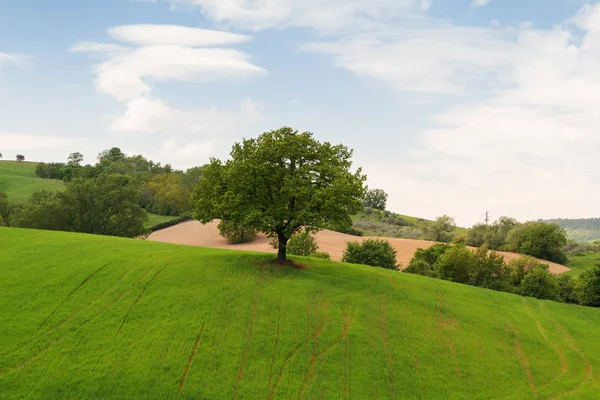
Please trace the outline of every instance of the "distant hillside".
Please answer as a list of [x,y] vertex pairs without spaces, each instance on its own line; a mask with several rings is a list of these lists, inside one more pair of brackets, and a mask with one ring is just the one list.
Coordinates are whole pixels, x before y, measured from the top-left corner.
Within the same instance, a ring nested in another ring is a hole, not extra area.
[[221,250],[79,234],[0,228],[0,344],[0,399],[176,399],[597,399],[600,388],[600,342],[596,339],[600,316],[599,310],[507,294],[385,269],[296,257],[303,270],[270,265],[273,255]]
[[600,218],[587,218],[585,219],[555,219],[543,221],[549,223],[555,223],[564,228],[567,233],[569,239],[584,242],[589,242],[597,240],[600,240]]
[[60,190],[64,185],[62,181],[41,179],[35,173],[35,168],[38,163],[30,162],[0,161],[0,192],[6,193],[11,202],[21,203],[29,199],[34,192],[45,189],[51,191]]

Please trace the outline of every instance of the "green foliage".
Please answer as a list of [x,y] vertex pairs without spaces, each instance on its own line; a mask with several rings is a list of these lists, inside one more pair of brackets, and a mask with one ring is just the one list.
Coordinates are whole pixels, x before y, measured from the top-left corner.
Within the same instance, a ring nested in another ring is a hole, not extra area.
[[313,255],[319,251],[319,247],[316,241],[312,235],[308,232],[299,232],[301,233],[294,234],[289,240],[287,247],[288,252],[291,254],[301,256],[309,256]]
[[559,291],[559,297],[565,302],[574,304],[578,304],[579,302],[576,289],[577,280],[570,275],[562,274],[563,275],[556,276],[555,279],[558,285]]
[[9,218],[10,210],[10,205],[6,193],[0,192],[0,217],[2,220],[2,224],[4,225],[8,222]]
[[568,239],[580,242],[590,242],[600,240],[600,218],[586,218],[584,219],[557,219],[547,220],[543,222],[558,225],[565,230]]
[[506,289],[509,272],[502,256],[494,251],[489,251],[487,247],[483,246],[476,251],[474,261],[468,265],[470,285],[496,290],[502,290]]
[[363,183],[366,179],[360,168],[354,173],[350,172],[352,152],[344,146],[318,142],[310,132],[302,133],[286,127],[265,133],[255,139],[246,139],[234,145],[231,154],[231,159],[224,163],[214,159],[204,170],[194,194],[195,217],[204,223],[217,219],[225,219],[246,227],[251,227],[272,237],[277,237],[279,245],[278,260],[283,263],[287,257],[287,243],[291,236],[302,229],[310,231],[331,227],[346,229],[353,225],[350,215],[359,211],[364,193]]
[[472,267],[476,262],[476,257],[474,253],[469,250],[463,245],[454,245],[447,249],[436,262],[435,266],[441,279],[467,284],[471,283],[470,274],[471,276]]
[[507,239],[508,248],[512,251],[559,263],[566,263],[567,259],[565,255],[562,251],[567,242],[566,235],[563,229],[555,224],[548,224],[541,222],[529,222],[516,227],[509,232]]
[[509,273],[508,280],[509,285],[515,288],[520,287],[521,283],[526,275],[530,273],[537,268],[548,268],[543,264],[542,264],[536,259],[530,256],[524,256],[513,260],[508,263],[508,269]]
[[388,241],[375,239],[368,239],[361,242],[348,242],[343,257],[343,262],[368,265],[389,269],[396,269],[398,268],[396,256],[397,252],[390,244]]
[[582,272],[579,276],[576,290],[580,304],[595,307],[600,307],[600,265],[597,265],[592,268]]
[[145,225],[147,214],[139,205],[140,194],[139,185],[129,177],[121,175],[101,175],[95,180],[78,178],[67,184],[65,191],[57,193],[43,191],[35,193],[29,201],[15,211],[14,217],[11,221],[11,225],[24,228],[70,231],[75,232],[128,237],[136,237],[146,232]]
[[388,196],[383,189],[375,189],[367,191],[363,200],[363,206],[371,208],[381,210],[385,210],[387,202]]
[[254,241],[257,236],[257,232],[255,229],[241,226],[232,221],[221,220],[218,226],[221,236],[227,239],[229,243],[234,244],[248,243]]
[[420,223],[421,228],[423,231],[423,239],[430,240],[438,242],[451,242],[454,236],[453,232],[456,230],[456,224],[454,218],[450,217],[446,215],[442,215],[444,216],[439,217],[433,222],[424,221]]
[[312,257],[329,260],[331,260],[331,256],[329,253],[321,251],[317,251],[309,255]]
[[303,259],[304,270],[270,267],[268,255],[75,234],[0,228],[0,315],[3,323],[0,332],[0,397],[7,400],[20,399],[250,399],[320,399],[376,399],[533,399],[528,372],[539,399],[561,398],[596,399],[600,385],[600,343],[597,339],[600,314],[598,310],[529,298],[359,265],[343,265],[319,259]]
[[150,179],[145,186],[149,195],[145,201],[145,208],[149,211],[162,215],[180,215],[190,210],[189,203],[191,192],[186,189],[183,184],[183,179],[184,175],[181,173],[162,173],[156,175]]
[[491,225],[481,224],[476,224],[469,230],[466,242],[469,246],[479,247],[485,245],[491,249],[498,250],[502,250],[506,244],[508,233],[520,224],[513,218],[507,217],[502,217]]
[[545,268],[538,266],[524,277],[520,287],[519,293],[525,296],[533,297],[539,299],[546,299],[560,301],[560,292],[558,284],[554,278],[549,272],[547,267]]

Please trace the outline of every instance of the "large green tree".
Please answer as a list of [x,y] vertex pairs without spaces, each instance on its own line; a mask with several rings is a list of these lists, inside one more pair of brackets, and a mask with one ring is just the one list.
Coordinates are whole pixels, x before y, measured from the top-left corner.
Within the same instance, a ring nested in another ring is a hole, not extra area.
[[278,261],[283,264],[287,259],[287,243],[291,236],[300,230],[315,231],[324,228],[349,228],[352,224],[351,215],[359,211],[365,192],[364,183],[366,179],[360,168],[355,172],[350,172],[352,152],[345,146],[318,142],[310,132],[300,133],[288,127],[284,127],[278,130],[266,132],[256,139],[246,139],[234,145],[231,154],[231,159],[224,163],[214,158],[204,169],[198,185],[194,192],[195,216],[204,224],[216,219],[231,221],[239,226],[253,228],[278,240]]
[[567,242],[566,234],[564,230],[556,224],[549,224],[542,222],[528,222],[517,226],[510,231],[506,240],[509,248],[512,251],[559,263],[564,263],[568,260],[562,250]]

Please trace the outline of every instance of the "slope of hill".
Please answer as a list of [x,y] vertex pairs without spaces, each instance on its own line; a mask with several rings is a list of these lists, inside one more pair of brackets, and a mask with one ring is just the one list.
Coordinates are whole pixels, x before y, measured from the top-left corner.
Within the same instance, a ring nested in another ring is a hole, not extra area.
[[564,228],[567,234],[568,238],[574,240],[582,242],[591,242],[596,240],[600,240],[600,218],[589,218],[585,219],[556,219],[543,221],[549,223],[555,223]]
[[[250,243],[231,245],[219,234],[217,221],[204,225],[197,221],[188,221],[166,229],[155,232],[149,237],[150,241],[228,249],[244,250],[275,253],[275,251],[269,244],[270,240],[261,233],[256,240]],[[341,261],[347,243],[351,241],[362,241],[370,237],[358,237],[331,231],[326,230],[318,232],[315,236],[321,250],[329,253],[334,261]],[[403,267],[407,266],[418,248],[428,248],[435,242],[411,239],[392,238],[384,237],[397,251],[397,260]],[[551,273],[558,274],[570,271],[567,267],[547,261],[541,261],[549,265]],[[508,252],[500,252],[507,262],[520,257],[522,255]]]
[[470,399],[595,398],[599,389],[600,345],[595,334],[600,320],[600,310],[537,300],[382,269],[300,258],[304,270],[269,265],[267,255],[87,235],[0,228],[0,344],[0,392],[5,399],[38,398],[142,398],[146,399],[197,398],[374,398],[466,398]]
[[45,189],[51,191],[60,190],[63,186],[63,182],[55,180],[47,180],[39,178],[35,173],[35,168],[38,163],[27,162],[5,161],[0,161],[0,192],[5,192],[8,196],[10,201],[15,202],[23,202],[30,198],[34,192]]

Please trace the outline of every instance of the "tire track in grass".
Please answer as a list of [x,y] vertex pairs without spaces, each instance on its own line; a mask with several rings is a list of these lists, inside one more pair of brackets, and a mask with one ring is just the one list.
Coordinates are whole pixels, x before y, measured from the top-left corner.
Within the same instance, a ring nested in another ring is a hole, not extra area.
[[267,387],[271,396],[272,390],[272,385],[274,369],[276,358],[280,337],[280,331],[281,309],[281,303],[283,296],[283,292],[277,302],[278,306],[277,311],[277,323],[276,336],[275,343],[273,349],[273,356],[271,360],[271,365],[269,375],[269,382]]
[[194,359],[196,355],[202,336],[205,327],[207,316],[205,317],[198,335],[194,344],[181,380],[178,388],[177,397],[179,397],[188,377],[189,371],[192,365]]
[[103,265],[99,268],[86,277],[83,281],[68,294],[63,300],[44,320],[33,333],[34,336],[49,320],[49,319],[57,313],[71,297],[71,296],[81,288],[92,278],[105,268],[115,262],[111,261],[108,263]]
[[382,337],[384,350],[386,355],[386,361],[389,372],[389,382],[391,398],[396,398],[396,390],[394,386],[393,367],[393,355],[390,348],[389,344],[388,327],[389,323],[387,319],[386,304],[385,299],[383,299],[381,305],[381,311],[378,323],[381,330]]
[[527,314],[536,324],[537,329],[544,341],[550,344],[558,355],[560,360],[560,371],[558,375],[551,379],[540,387],[541,388],[545,387],[551,384],[561,378],[566,374],[567,370],[567,362],[566,355],[562,351],[558,345],[550,340],[541,323],[533,314],[531,310],[527,304],[526,297],[521,297],[522,301],[523,307]]
[[570,395],[578,391],[587,383],[591,380],[592,376],[592,367],[591,363],[585,354],[581,350],[567,329],[555,319],[552,319],[558,331],[564,336],[565,340],[569,346],[573,350],[580,355],[585,364],[586,370],[586,375],[584,379],[575,387],[565,392],[558,394],[550,399],[555,399]]
[[529,385],[534,398],[536,399],[538,398],[537,389],[535,385],[532,373],[530,367],[529,362],[522,348],[519,336],[519,331],[513,326],[506,324],[505,327],[506,332],[512,335],[516,354],[520,365],[523,370],[527,376]]
[[139,302],[142,297],[152,282],[154,282],[161,272],[165,269],[168,264],[163,265],[156,273],[146,284],[140,293],[127,312],[120,325],[116,333],[115,334],[115,338],[120,333],[128,318],[135,307]]
[[264,287],[264,274],[265,270],[264,266],[261,266],[260,271],[260,275],[256,284],[256,292],[254,297],[250,314],[250,321],[246,343],[244,347],[236,380],[236,384],[234,389],[233,398],[236,399],[237,397],[240,383],[243,378],[248,356],[248,352],[254,337],[254,328],[257,311],[257,307],[259,302],[260,296]]
[[[313,304],[313,312],[315,319],[315,330],[313,335],[310,334],[310,317],[308,320],[308,325],[307,350],[312,347],[312,350],[308,366],[306,368],[305,377],[300,391],[299,398],[303,398],[307,388],[315,377],[316,373],[316,366],[317,358],[321,355],[318,352],[318,341],[326,325],[327,319],[326,311],[327,306],[321,302],[317,302]],[[307,307],[308,311],[311,307]]]

